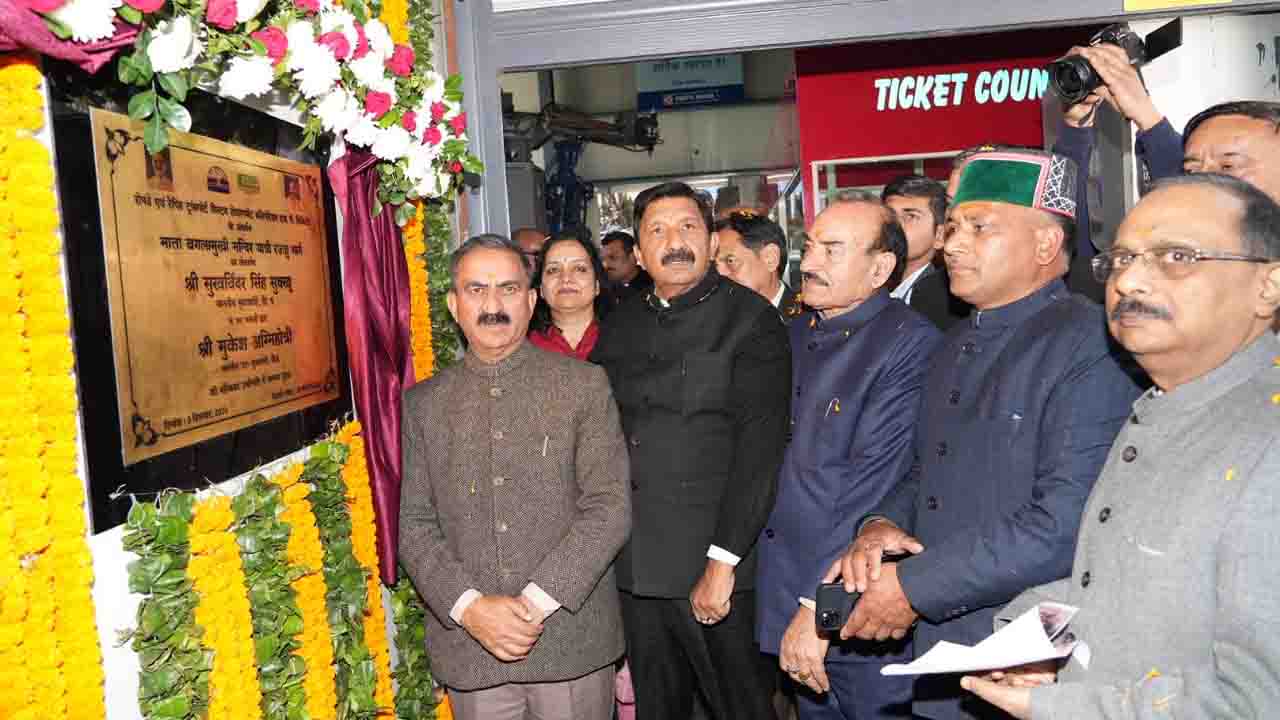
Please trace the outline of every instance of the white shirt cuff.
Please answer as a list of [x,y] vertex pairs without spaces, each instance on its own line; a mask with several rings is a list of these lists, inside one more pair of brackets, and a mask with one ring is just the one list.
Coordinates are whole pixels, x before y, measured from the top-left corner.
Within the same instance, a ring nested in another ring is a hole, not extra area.
[[812,611],[816,611],[816,604],[815,600],[809,598],[803,597],[798,597],[798,604],[807,608]]
[[459,625],[462,625],[462,617],[466,610],[475,600],[479,599],[483,595],[477,590],[473,588],[467,590],[456,600],[449,613],[451,619]]
[[740,557],[722,548],[715,545],[710,545],[707,554],[708,558],[723,562],[731,566],[736,567],[741,561]]
[[522,595],[526,597],[543,612],[544,618],[549,616],[561,607],[561,604],[540,588],[536,583],[529,582],[522,591]]

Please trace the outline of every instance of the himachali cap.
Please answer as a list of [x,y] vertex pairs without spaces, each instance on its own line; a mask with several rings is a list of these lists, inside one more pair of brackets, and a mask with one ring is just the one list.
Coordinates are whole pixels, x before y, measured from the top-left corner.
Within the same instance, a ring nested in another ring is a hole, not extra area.
[[998,150],[980,151],[968,156],[961,165],[959,182],[952,205],[975,201],[1004,202],[1058,214],[1074,219],[1076,214],[1077,164],[1069,158],[1040,150],[1003,148]]

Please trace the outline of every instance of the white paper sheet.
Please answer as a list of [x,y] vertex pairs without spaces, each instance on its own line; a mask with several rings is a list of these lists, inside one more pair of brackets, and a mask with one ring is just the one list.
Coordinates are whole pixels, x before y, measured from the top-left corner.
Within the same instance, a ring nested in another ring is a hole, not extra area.
[[889,665],[880,670],[884,676],[975,672],[1007,668],[1045,660],[1066,658],[1081,644],[1066,629],[1079,608],[1057,603],[1046,603],[1039,604],[973,647],[942,641],[911,663]]

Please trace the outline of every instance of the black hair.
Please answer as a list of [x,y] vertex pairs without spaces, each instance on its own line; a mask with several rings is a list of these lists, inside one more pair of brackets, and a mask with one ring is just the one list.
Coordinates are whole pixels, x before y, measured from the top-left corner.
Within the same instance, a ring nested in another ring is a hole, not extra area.
[[1280,132],[1280,103],[1261,101],[1231,101],[1212,106],[1200,112],[1189,120],[1182,136],[1184,149],[1189,138],[1199,126],[1211,119],[1222,116],[1242,116],[1270,122],[1276,132]]
[[868,248],[868,254],[887,252],[893,254],[895,261],[894,269],[884,287],[890,290],[898,286],[904,277],[907,261],[908,243],[905,231],[900,224],[894,211],[873,195],[862,191],[843,191],[838,194],[829,207],[844,203],[858,203],[872,205],[880,211],[882,223],[876,237]]
[[449,267],[451,277],[456,282],[457,271],[464,257],[471,252],[480,249],[490,249],[510,252],[514,254],[520,262],[520,266],[524,269],[524,275],[529,287],[533,287],[531,271],[519,246],[510,239],[502,235],[486,233],[471,237],[462,243],[451,255]]
[[649,188],[641,192],[634,201],[633,218],[633,229],[639,237],[641,222],[649,205],[656,201],[669,198],[687,198],[695,202],[708,232],[710,232],[713,225],[713,212],[711,200],[707,194],[696,190],[683,182],[667,182]]
[[750,211],[734,211],[713,223],[712,230],[718,232],[727,229],[734,231],[741,236],[743,244],[757,255],[765,246],[774,245],[779,249],[779,266],[773,269],[781,274],[787,262],[786,237],[781,227],[766,216]]
[[601,241],[601,248],[605,247],[614,242],[622,242],[624,253],[631,254],[636,244],[635,237],[630,233],[620,230],[614,230],[604,235]]
[[[547,242],[539,253],[537,265],[538,269],[535,279],[535,287],[542,288],[542,278],[547,256],[552,247],[564,243],[576,243],[585,251],[601,291],[596,297],[593,304],[595,318],[600,321],[608,307],[604,291],[606,274],[598,251],[593,242],[583,240],[575,233],[571,231],[559,235]],[[530,324],[531,330],[544,331],[553,323],[549,306],[540,294]]]
[[944,223],[947,209],[948,201],[945,184],[933,179],[917,174],[909,174],[894,179],[883,188],[880,198],[885,204],[890,197],[926,198],[929,202],[929,208],[933,218],[933,224],[935,229]]
[[1197,173],[1167,178],[1157,182],[1152,192],[1178,186],[1209,187],[1231,196],[1243,205],[1243,213],[1238,223],[1243,248],[1248,254],[1280,261],[1280,205],[1256,187],[1235,177],[1217,173]]

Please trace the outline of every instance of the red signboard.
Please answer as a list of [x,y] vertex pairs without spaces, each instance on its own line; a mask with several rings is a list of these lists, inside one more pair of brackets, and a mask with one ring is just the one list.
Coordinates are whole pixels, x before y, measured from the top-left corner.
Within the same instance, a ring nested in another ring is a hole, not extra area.
[[[796,50],[797,105],[801,160],[805,182],[807,214],[811,220],[814,206],[813,163],[835,159],[866,158],[955,151],[987,142],[1034,146],[1042,146],[1041,96],[1050,91],[1044,66],[1075,44],[1089,38],[1090,29],[1033,31],[852,45]],[[846,187],[846,178],[863,176],[872,170],[842,169],[838,182]],[[932,162],[929,175],[937,174],[937,162]]]

